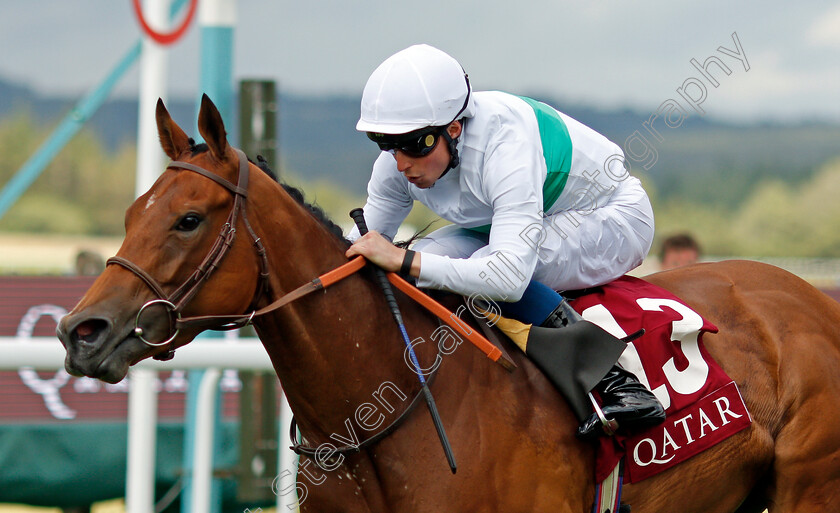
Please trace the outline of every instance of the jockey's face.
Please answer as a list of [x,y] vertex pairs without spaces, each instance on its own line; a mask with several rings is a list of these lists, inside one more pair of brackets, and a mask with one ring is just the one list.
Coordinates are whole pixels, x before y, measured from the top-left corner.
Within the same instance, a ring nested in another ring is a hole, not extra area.
[[[398,170],[405,175],[408,180],[417,187],[424,189],[432,187],[441,176],[447,168],[450,161],[450,152],[445,140],[439,140],[434,148],[428,155],[420,157],[412,157],[399,150],[394,150],[393,154],[396,161]],[[447,131],[453,139],[458,137],[461,132],[461,123],[456,121],[447,126]]]

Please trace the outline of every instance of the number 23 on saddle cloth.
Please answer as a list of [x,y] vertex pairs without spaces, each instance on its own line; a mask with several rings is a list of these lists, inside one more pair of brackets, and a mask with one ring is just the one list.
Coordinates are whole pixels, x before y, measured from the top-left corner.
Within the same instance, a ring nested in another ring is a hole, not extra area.
[[750,426],[751,418],[736,385],[712,358],[702,343],[703,332],[717,333],[717,328],[668,291],[638,278],[625,276],[574,300],[571,304],[582,316],[620,339],[643,328],[645,334],[630,342],[619,359],[620,364],[639,378],[656,396],[666,409],[667,418],[663,424],[630,435],[618,434],[613,437],[601,437],[597,451],[596,480],[600,482],[607,477],[622,457],[626,456],[625,477],[628,483],[637,482],[670,468]]

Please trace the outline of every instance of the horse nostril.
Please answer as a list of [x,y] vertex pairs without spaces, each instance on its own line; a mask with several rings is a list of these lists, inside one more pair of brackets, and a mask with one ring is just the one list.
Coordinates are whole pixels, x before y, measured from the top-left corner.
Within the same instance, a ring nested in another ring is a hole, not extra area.
[[99,319],[92,319],[80,323],[74,330],[76,340],[87,343],[94,343],[100,336],[100,335],[108,330],[108,324],[106,321]]

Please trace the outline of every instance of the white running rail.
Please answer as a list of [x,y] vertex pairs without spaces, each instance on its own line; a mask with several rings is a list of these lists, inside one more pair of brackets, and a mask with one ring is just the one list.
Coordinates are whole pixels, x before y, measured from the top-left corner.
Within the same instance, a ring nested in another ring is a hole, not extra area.
[[[179,369],[208,369],[201,382],[197,413],[198,429],[194,449],[193,504],[209,504],[212,475],[213,420],[218,380],[221,369],[273,371],[273,366],[261,342],[255,338],[242,338],[232,343],[203,339],[179,348],[174,359],[164,362],[146,359],[133,366],[130,375],[128,426],[128,462],[126,492],[126,513],[152,513],[154,505],[155,437],[157,418],[157,393],[154,388],[157,372]],[[58,340],[52,337],[0,337],[0,370],[14,371],[24,367],[47,371],[63,369],[66,352]],[[290,415],[282,414],[279,429],[279,471],[296,468],[295,456],[290,450],[289,429]],[[290,412],[284,396],[281,412]],[[278,494],[278,512],[281,501]]]

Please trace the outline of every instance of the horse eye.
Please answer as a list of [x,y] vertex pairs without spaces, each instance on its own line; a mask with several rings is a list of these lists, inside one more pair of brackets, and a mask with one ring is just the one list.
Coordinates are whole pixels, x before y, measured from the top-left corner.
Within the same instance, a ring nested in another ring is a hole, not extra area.
[[179,221],[175,227],[176,230],[184,232],[187,232],[195,230],[198,227],[202,220],[200,216],[194,213],[190,213],[183,216]]

